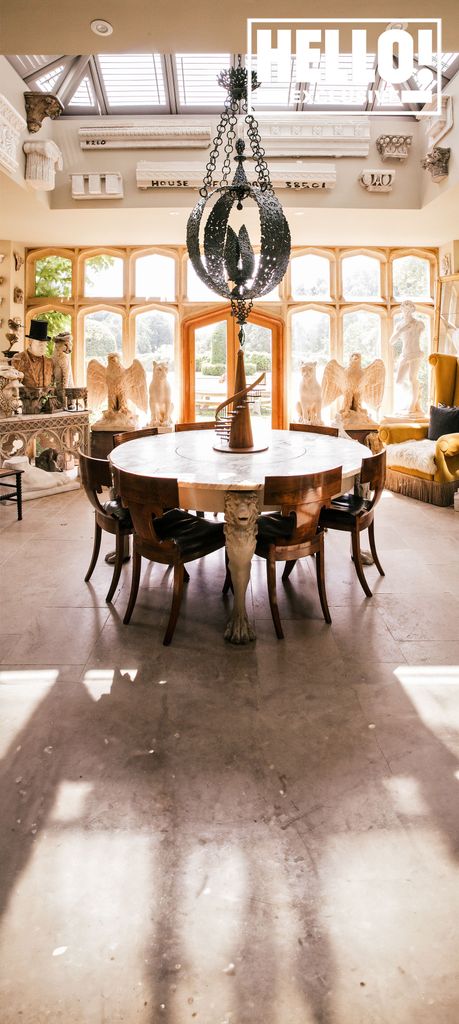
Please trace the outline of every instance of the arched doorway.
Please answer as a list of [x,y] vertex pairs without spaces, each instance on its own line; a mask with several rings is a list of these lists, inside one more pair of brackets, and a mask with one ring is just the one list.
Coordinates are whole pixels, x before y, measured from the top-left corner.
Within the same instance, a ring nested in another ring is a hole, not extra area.
[[[212,419],[218,405],[234,392],[235,367],[238,348],[238,325],[231,313],[230,306],[194,315],[183,323],[183,421]],[[281,428],[284,424],[283,349],[283,323],[280,319],[258,311],[252,311],[246,329],[245,354],[246,372],[248,384],[263,371],[267,374],[261,398],[251,410],[252,416],[259,417],[274,428]]]

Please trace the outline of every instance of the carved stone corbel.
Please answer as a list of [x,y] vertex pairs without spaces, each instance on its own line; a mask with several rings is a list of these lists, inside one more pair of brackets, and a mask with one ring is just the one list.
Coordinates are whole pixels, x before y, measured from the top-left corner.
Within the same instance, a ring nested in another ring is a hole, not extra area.
[[50,93],[34,92],[24,92],[27,126],[29,132],[34,133],[38,132],[42,125],[44,119],[48,117],[53,120],[58,119],[63,112],[64,108],[58,97]]
[[448,175],[449,162],[451,154],[451,148],[446,148],[435,146],[427,153],[425,158],[421,162],[421,166],[429,171],[433,182],[440,182],[445,179]]

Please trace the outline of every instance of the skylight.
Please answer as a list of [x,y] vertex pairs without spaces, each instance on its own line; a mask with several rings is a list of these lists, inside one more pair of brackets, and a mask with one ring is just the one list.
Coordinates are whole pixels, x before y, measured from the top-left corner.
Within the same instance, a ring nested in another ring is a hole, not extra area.
[[44,92],[52,92],[60,78],[65,68],[64,63],[59,65],[41,76],[36,78],[35,83],[37,88]]
[[69,103],[69,107],[93,108],[95,105],[95,99],[92,85],[88,76],[83,78]]
[[166,93],[161,58],[159,54],[102,54],[97,57],[109,106],[119,108],[134,108],[141,107],[148,108],[166,105]]
[[228,54],[175,54],[175,67],[177,79],[180,108],[199,107],[222,107],[226,94],[224,89],[217,84],[217,76],[223,69],[232,65],[233,61],[232,56]]
[[[87,56],[26,55],[7,58],[29,89],[56,93],[63,104],[65,113],[75,116],[87,114],[196,113],[214,113],[222,109],[226,93],[217,83],[217,77],[223,69],[237,65],[238,55],[221,53],[209,54],[157,54],[124,53]],[[352,80],[351,55],[339,54],[339,83],[326,82],[325,54],[318,61],[319,81],[311,83],[296,83],[296,58],[291,59],[289,80],[264,84],[251,95],[255,110],[316,111],[339,110],[364,113],[369,110],[405,110],[408,115],[415,116],[421,105],[401,102],[398,91],[381,81],[373,82],[375,59],[373,54],[367,54],[368,83],[355,85]],[[441,71],[444,87],[459,71],[459,53],[442,53]],[[431,74],[427,68],[416,68],[412,77],[420,89],[429,85]],[[436,56],[432,62],[434,96],[436,85]]]

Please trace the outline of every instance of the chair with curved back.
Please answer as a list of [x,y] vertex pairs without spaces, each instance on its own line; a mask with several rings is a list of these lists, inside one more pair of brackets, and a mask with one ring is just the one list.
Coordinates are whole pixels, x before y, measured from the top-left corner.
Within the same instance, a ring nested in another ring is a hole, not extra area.
[[80,451],[78,455],[81,481],[87,497],[94,509],[95,528],[93,550],[89,567],[85,576],[85,582],[89,582],[98,560],[103,531],[115,536],[116,544],[113,574],[111,583],[106,598],[107,603],[111,601],[119,581],[124,557],[124,541],[132,532],[132,524],[129,514],[122,506],[119,500],[111,499],[102,504],[99,498],[104,488],[112,489],[112,481],[110,465],[106,459],[97,459],[89,456]]
[[[187,577],[185,563],[195,560],[213,552],[224,546],[223,524],[215,524],[198,518],[179,508],[179,497],[177,480],[172,478],[151,478],[117,469],[116,474],[117,486],[124,506],[129,510],[133,524],[133,550],[131,591],[124,619],[125,624],[129,623],[135,606],[139,587],[142,557],[158,563],[172,566],[174,570],[173,597],[169,620],[163,640],[163,645],[170,645],[179,614],[184,582]],[[166,507],[169,511],[163,512]]]
[[321,434],[329,436],[338,437],[339,435],[339,428],[322,425],[311,424],[289,423],[289,430],[294,431],[300,431]]
[[158,428],[154,427],[152,428],[146,428],[134,431],[126,431],[114,434],[113,439],[114,447],[118,446],[132,440],[149,436],[154,436],[158,435]]
[[351,534],[352,544],[352,557],[360,584],[368,597],[373,596],[363,572],[360,543],[360,533],[367,528],[372,557],[380,575],[385,575],[377,554],[374,532],[374,517],[376,505],[379,501],[385,485],[386,463],[386,453],[384,449],[381,453],[363,459],[359,479],[360,485],[367,485],[372,496],[368,498],[360,497],[354,493],[345,494],[333,500],[330,507],[323,510],[320,519],[321,527],[347,532]]
[[280,477],[265,477],[264,504],[268,506],[280,506],[281,513],[264,514],[259,518],[256,554],[266,559],[268,595],[273,622],[278,640],[284,637],[278,608],[276,586],[276,562],[281,561],[287,562],[282,577],[284,582],[289,576],[288,565],[293,565],[300,558],[315,554],[316,575],[321,606],[325,621],[330,625],[331,619],[326,594],[324,564],[324,532],[319,523],[321,510],[331,502],[332,496],[340,491],[342,475],[341,466],[324,472],[307,474],[290,478]]

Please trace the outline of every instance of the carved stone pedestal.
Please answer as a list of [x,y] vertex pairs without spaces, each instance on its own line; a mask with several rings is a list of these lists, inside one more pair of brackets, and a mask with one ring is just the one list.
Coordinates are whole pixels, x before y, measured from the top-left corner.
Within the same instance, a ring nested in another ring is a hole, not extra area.
[[245,606],[245,596],[250,578],[251,562],[255,550],[257,537],[257,521],[261,511],[259,491],[247,492],[228,491],[225,495],[225,523],[224,528],[228,565],[231,575],[234,592],[233,610],[225,632],[225,639],[235,644],[243,644],[255,640],[255,633],[249,622]]

